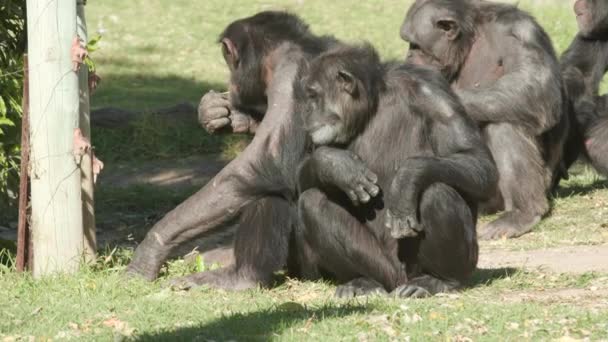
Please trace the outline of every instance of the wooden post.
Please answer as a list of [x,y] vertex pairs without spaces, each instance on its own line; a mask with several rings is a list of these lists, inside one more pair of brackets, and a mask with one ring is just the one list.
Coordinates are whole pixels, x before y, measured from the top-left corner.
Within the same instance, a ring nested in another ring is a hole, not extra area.
[[28,58],[26,53],[24,56],[24,69],[23,90],[22,109],[23,111],[22,122],[20,180],[19,197],[19,207],[18,226],[17,245],[16,268],[19,273],[25,270],[31,255],[31,250],[29,249],[30,233],[28,221],[29,187],[29,175],[28,170],[30,153],[29,132],[29,85]]
[[76,162],[74,155],[74,132],[79,126],[79,110],[78,75],[73,69],[71,49],[76,33],[76,0],[27,0],[28,42],[30,102],[30,128],[31,158],[30,169],[31,183],[33,259],[33,276],[37,277],[56,272],[72,272],[77,270],[82,259],[83,239],[80,167]]
[[[83,156],[81,163],[82,204],[83,212],[84,246],[85,257],[87,261],[93,261],[96,256],[96,232],[94,202],[94,183],[92,163],[93,161],[91,148]],[[82,134],[88,141],[91,141],[89,93],[88,81],[89,73],[85,64],[79,69],[79,121]],[[84,9],[87,0],[77,0],[77,32],[80,39],[86,43],[88,42],[88,37]]]

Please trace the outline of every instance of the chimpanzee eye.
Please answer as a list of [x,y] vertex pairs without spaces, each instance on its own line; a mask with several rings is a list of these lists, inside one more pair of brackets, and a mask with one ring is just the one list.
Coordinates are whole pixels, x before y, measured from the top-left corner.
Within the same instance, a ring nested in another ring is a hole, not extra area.
[[420,46],[418,44],[414,43],[410,43],[409,48],[411,50],[419,50],[420,48]]

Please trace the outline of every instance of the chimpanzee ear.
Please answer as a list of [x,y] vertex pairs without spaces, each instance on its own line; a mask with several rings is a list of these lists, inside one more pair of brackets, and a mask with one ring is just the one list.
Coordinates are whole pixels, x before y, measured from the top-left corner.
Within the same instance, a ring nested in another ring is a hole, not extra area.
[[223,54],[226,61],[231,67],[236,67],[238,63],[239,59],[238,52],[235,45],[234,44],[229,38],[223,38],[221,41]]
[[438,28],[443,31],[444,35],[450,40],[454,40],[458,37],[460,33],[460,29],[458,25],[454,19],[450,18],[443,18],[438,20],[437,20],[435,24],[437,28]]
[[340,70],[338,73],[338,77],[341,84],[343,90],[344,90],[351,95],[355,95],[357,91],[357,81],[355,77],[349,72],[344,70]]

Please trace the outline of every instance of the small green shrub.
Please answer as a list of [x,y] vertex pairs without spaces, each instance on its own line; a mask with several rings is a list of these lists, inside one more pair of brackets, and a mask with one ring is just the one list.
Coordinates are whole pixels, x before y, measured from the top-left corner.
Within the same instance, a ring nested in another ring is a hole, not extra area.
[[25,50],[26,31],[25,26],[25,1],[19,0],[0,0],[0,222],[11,217],[14,212],[10,209],[16,198],[16,190],[18,186],[20,150],[20,126],[22,111],[21,107],[23,83],[23,54]]

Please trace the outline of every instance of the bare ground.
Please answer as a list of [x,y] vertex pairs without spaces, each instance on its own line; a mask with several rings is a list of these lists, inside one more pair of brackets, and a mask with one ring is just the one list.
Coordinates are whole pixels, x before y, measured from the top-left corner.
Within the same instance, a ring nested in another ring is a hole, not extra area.
[[[479,268],[498,268],[511,267],[521,269],[542,269],[557,273],[571,273],[576,274],[594,271],[608,274],[608,245],[586,246],[568,246],[545,249],[521,251],[511,251],[489,248],[482,243],[479,264]],[[202,186],[218,172],[227,162],[216,155],[209,156],[199,156],[181,160],[163,161],[153,161],[135,165],[125,164],[119,164],[111,169],[105,170],[101,180],[106,186],[113,186],[124,187],[136,184],[147,184],[161,187]],[[232,261],[231,249],[224,244],[220,247],[211,247],[207,244],[200,249],[205,252],[205,261],[224,263]],[[181,249],[181,253],[190,251],[197,243]]]
[[[608,273],[608,245],[583,246],[564,246],[547,249],[516,251],[503,250],[489,247],[482,242],[478,267],[486,269],[511,268],[534,270],[540,269],[556,273],[567,273],[578,274],[588,272]],[[217,155],[199,156],[178,160],[151,161],[135,165],[131,164],[115,164],[110,168],[106,169],[100,179],[100,186],[123,187],[146,184],[161,187],[183,187],[202,186],[225,166],[227,162]],[[175,255],[184,255],[196,248],[202,253],[206,262],[225,265],[233,262],[232,250],[230,242],[234,229],[228,229],[224,234],[200,239],[180,248]],[[0,238],[7,240],[16,240],[16,232],[14,228],[0,227]],[[111,231],[99,232],[100,245],[114,242],[111,235],[115,234]]]
[[567,246],[548,249],[521,251],[512,251],[490,250],[482,247],[479,259],[479,267],[484,268],[493,268],[510,267],[528,269],[545,269],[557,273],[572,273],[599,272],[608,273],[608,245],[599,245],[597,246]]

